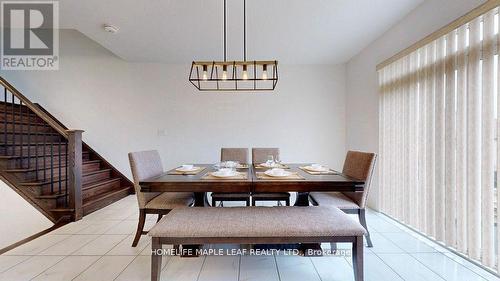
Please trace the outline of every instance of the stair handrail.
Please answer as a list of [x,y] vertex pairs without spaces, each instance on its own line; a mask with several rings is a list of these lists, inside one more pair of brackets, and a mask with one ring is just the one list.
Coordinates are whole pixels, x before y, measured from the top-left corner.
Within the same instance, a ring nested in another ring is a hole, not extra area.
[[15,96],[34,113],[43,120],[50,126],[63,136],[64,138],[68,139],[68,130],[60,125],[59,123],[55,122],[53,118],[49,116],[37,106],[33,103],[8,82],[0,75],[0,84],[12,94]]
[[83,210],[82,206],[83,202],[82,193],[82,136],[83,130],[73,129],[68,129],[59,122],[54,117],[47,113],[39,106],[33,103],[0,75],[0,84],[5,88],[5,95],[8,91],[14,96],[19,99],[20,105],[24,105],[30,109],[33,113],[44,121],[58,133],[67,140],[67,155],[66,174],[67,182],[66,191],[68,195],[68,207],[73,210],[73,215],[72,219],[76,221],[82,218],[83,214]]

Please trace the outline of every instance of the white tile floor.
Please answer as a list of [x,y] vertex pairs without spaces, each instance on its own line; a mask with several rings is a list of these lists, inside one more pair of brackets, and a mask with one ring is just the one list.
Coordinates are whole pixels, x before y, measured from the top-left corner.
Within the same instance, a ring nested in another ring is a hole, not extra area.
[[[136,248],[130,247],[136,227],[138,211],[135,196],[130,196],[122,200],[90,215],[78,222],[69,224],[47,235],[41,237],[0,256],[0,280],[9,281],[34,280],[59,280],[63,281],[76,280],[104,281],[111,280],[150,280],[150,239],[144,235]],[[407,280],[458,280],[469,281],[500,280],[496,277],[434,243],[410,231],[381,214],[371,211],[366,216],[372,236],[374,248],[365,248],[365,280],[372,281]],[[264,256],[207,256],[209,257],[188,258],[170,257],[164,258],[162,280],[175,281],[263,281],[267,280],[278,281],[346,281],[353,280],[352,265],[350,258],[336,257]],[[147,227],[152,226],[157,218],[148,216]],[[339,244],[339,248],[347,246]]]

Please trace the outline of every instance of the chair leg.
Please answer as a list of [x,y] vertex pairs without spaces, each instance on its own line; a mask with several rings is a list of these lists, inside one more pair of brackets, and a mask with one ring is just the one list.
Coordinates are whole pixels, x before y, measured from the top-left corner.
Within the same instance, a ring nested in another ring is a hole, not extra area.
[[252,204],[250,205],[255,206],[256,206],[256,201],[252,196]]
[[145,211],[141,209],[139,215],[139,220],[135,237],[133,242],[132,247],[136,247],[143,232],[144,225],[145,223],[146,215]]
[[365,213],[365,209],[359,209],[358,213],[359,219],[360,222],[365,229],[366,230],[366,234],[365,234],[367,242],[368,247],[373,247],[373,246],[368,229],[367,227]]
[[162,214],[158,214],[157,223],[160,221],[163,216]]
[[353,260],[352,260],[354,272],[355,281],[363,281],[364,279],[363,273],[364,269],[363,260],[363,253],[364,249],[363,244],[363,236],[356,236],[354,243],[353,241],[352,252],[352,256]]
[[212,205],[211,203],[212,207],[218,207],[216,205],[216,201],[213,197],[212,200]]
[[288,197],[285,202],[286,204],[286,206],[290,206],[290,200]]
[[247,207],[251,205],[250,203],[250,199],[246,199],[246,205]]

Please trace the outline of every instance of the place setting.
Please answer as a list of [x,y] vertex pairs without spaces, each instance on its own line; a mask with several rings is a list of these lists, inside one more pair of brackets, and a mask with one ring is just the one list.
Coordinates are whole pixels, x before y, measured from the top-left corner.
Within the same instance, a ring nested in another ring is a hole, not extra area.
[[223,161],[221,162],[216,164],[215,167],[218,168],[223,168],[240,169],[248,169],[249,167],[249,165],[245,163],[241,163],[237,161]]
[[184,164],[168,172],[169,175],[195,175],[199,173],[204,170],[205,170],[205,167],[197,166],[196,166],[192,164]]
[[273,168],[263,172],[256,172],[256,175],[258,179],[279,180],[300,180],[305,178],[303,177],[296,172],[292,172],[284,169],[282,168]]
[[255,168],[270,169],[276,168],[283,169],[289,169],[289,167],[285,164],[281,163],[281,162],[278,156],[269,155],[267,161],[263,163],[257,164],[255,164]]
[[202,179],[207,180],[221,180],[219,179],[226,180],[243,180],[248,179],[248,173],[246,172],[240,172],[234,169],[230,168],[220,168],[219,170],[205,174],[202,178]]
[[302,170],[312,175],[339,175],[340,173],[336,171],[331,169],[326,166],[319,164],[314,163],[309,165],[298,167]]

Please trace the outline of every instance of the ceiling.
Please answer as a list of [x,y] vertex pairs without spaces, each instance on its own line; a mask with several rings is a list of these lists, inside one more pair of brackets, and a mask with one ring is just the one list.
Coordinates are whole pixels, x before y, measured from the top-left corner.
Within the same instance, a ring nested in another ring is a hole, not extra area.
[[[392,26],[424,0],[247,0],[247,60],[263,60],[278,59],[280,63],[295,64],[333,64],[346,62]],[[193,60],[222,60],[222,26],[223,0],[77,0],[60,1],[60,20],[62,28],[76,29],[102,45],[118,56],[128,61],[174,63],[189,63]],[[227,48],[228,60],[242,59],[243,50],[243,0],[227,0]],[[107,33],[102,29],[105,23],[119,27],[119,32],[115,34]]]

